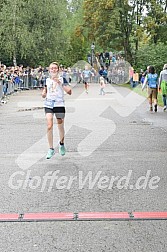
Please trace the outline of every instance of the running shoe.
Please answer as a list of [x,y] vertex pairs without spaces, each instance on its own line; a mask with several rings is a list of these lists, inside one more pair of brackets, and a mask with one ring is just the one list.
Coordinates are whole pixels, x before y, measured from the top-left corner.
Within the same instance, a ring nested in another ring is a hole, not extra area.
[[59,151],[60,155],[64,156],[66,152],[66,150],[64,146],[65,145],[59,145]]
[[49,149],[47,154],[46,159],[51,159],[54,154],[55,154],[55,150],[53,149]]

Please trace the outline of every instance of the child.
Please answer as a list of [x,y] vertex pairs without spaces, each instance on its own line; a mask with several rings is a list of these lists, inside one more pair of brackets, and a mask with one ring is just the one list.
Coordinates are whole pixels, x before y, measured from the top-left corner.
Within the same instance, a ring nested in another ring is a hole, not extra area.
[[100,95],[105,95],[105,91],[104,90],[105,86],[105,82],[104,77],[100,76],[99,80],[100,84]]

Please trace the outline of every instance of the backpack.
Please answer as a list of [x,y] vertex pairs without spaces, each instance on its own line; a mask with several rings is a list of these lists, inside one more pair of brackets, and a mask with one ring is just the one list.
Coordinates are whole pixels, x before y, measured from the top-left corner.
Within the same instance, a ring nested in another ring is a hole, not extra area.
[[167,81],[164,80],[162,81],[160,86],[162,91],[162,95],[166,95],[167,93]]
[[148,86],[151,88],[157,88],[158,84],[158,75],[157,74],[153,74],[149,73],[147,76]]

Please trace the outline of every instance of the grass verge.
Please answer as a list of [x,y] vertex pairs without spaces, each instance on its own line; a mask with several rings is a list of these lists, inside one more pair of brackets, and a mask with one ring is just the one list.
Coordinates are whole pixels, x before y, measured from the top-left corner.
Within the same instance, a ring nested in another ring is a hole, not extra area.
[[[140,95],[145,96],[143,97],[147,97],[147,92],[145,88],[142,92],[141,87],[141,85],[136,86],[138,87],[132,88],[131,88],[130,84],[124,84],[120,85],[120,86],[128,88],[131,90],[132,90]],[[159,106],[163,106],[162,95],[159,91],[158,96],[158,104]]]

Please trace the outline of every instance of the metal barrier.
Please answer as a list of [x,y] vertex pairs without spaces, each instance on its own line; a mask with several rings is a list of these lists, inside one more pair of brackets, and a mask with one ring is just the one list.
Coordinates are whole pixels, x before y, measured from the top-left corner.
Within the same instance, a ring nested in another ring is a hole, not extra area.
[[3,82],[4,81],[0,80],[0,101],[2,99],[3,95]]
[[27,89],[25,90],[36,88],[40,88],[42,87],[39,82],[39,80],[29,74],[25,74],[25,75],[21,77],[21,84],[18,85],[20,85],[20,89]]
[[38,79],[34,77],[27,73],[23,76],[20,77],[20,82],[18,83],[13,82],[10,80],[1,80],[0,78],[0,103],[7,95],[11,95],[13,93],[18,91],[19,90],[26,90],[38,88],[42,88],[46,81],[46,77],[43,81],[43,86]]
[[8,86],[7,89],[7,93],[5,94],[9,95],[13,93],[14,91],[14,83],[10,81],[7,81]]
[[0,80],[0,100],[2,100],[5,96],[10,95],[13,93],[14,93],[15,90],[14,83],[10,81],[6,81]]

